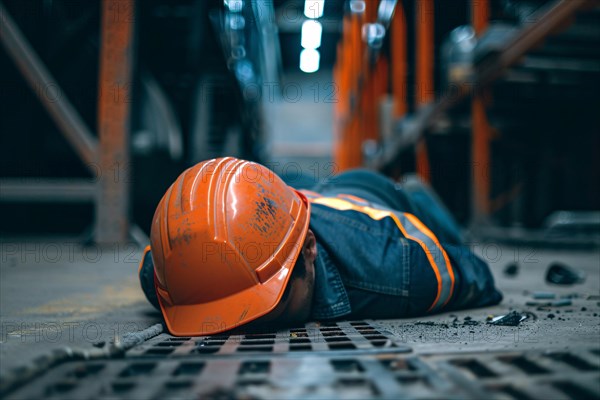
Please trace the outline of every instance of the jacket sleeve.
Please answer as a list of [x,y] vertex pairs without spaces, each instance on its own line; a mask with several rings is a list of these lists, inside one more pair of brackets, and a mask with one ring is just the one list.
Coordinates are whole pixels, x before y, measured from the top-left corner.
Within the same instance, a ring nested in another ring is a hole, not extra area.
[[465,245],[445,245],[444,249],[452,261],[455,271],[459,273],[459,282],[455,290],[457,294],[447,309],[455,309],[474,308],[499,304],[503,297],[501,293],[495,286],[494,279],[489,267],[482,259],[477,256]]
[[149,246],[144,252],[140,263],[139,272],[139,278],[142,290],[144,293],[147,299],[155,308],[160,310],[158,300],[154,283],[154,267]]

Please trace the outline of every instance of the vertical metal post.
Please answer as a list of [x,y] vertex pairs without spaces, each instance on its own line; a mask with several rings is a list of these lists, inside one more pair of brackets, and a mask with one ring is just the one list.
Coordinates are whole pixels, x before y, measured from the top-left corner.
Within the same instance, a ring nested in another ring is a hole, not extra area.
[[[435,100],[433,72],[434,54],[434,5],[433,0],[417,0],[416,6],[416,15],[417,19],[416,24],[416,39],[417,43],[416,60],[416,102],[418,108]],[[430,167],[425,139],[423,138],[418,141],[415,149],[416,167],[417,174],[426,182],[430,182]]]
[[337,110],[336,117],[334,121],[333,154],[333,160],[336,166],[339,170],[344,162],[343,157],[343,142],[345,135],[345,130],[344,121],[346,113],[348,96],[346,86],[346,79],[347,71],[346,66],[347,62],[346,47],[345,41],[347,29],[347,17],[344,15],[342,23],[342,34],[337,46],[337,50],[336,67],[339,92],[338,102],[334,106],[334,110]]
[[489,14],[490,10],[489,5],[489,0],[472,0],[472,20],[473,28],[478,36],[486,30],[489,22]]
[[398,2],[392,21],[391,53],[392,61],[392,89],[394,101],[394,117],[399,118],[404,117],[408,110],[407,101],[406,81],[407,73],[407,41],[406,18],[402,2]]
[[352,76],[351,61],[352,63],[350,38],[351,30],[351,16],[346,14],[343,18],[343,28],[342,37],[338,45],[338,53],[337,65],[339,69],[339,78],[340,82],[339,93],[339,113],[336,122],[334,142],[334,160],[339,171],[346,169],[348,164],[347,144],[350,134],[350,119],[351,97],[352,89],[351,84]]
[[[472,222],[476,224],[486,221],[490,208],[490,127],[487,118],[485,107],[485,100],[489,90],[481,88],[476,88],[472,101],[472,143],[471,147],[472,167]],[[472,0],[472,22],[476,33],[479,37],[487,27],[489,19],[489,5],[488,0]]]
[[334,70],[334,77],[338,91],[338,97],[337,101],[334,105],[334,126],[333,149],[333,161],[338,167],[342,162],[342,150],[341,145],[344,134],[343,124],[345,104],[345,100],[347,96],[345,88],[345,71],[344,67],[345,61],[345,48],[343,45],[343,35],[342,38],[338,43],[337,48],[337,55],[336,64]]
[[130,167],[129,150],[130,104],[133,56],[134,16],[134,0],[102,0],[101,40],[99,82],[98,129],[100,142],[98,159],[101,173],[97,197],[95,241],[104,244],[126,241],[129,230],[129,206],[130,200],[129,191]]
[[360,101],[360,91],[364,77],[363,73],[364,59],[364,48],[362,38],[362,27],[364,19],[364,10],[351,13],[350,41],[351,57],[351,72],[350,76],[351,82],[351,97],[349,131],[348,139],[345,144],[345,148],[347,164],[345,168],[359,167],[362,163],[361,132],[363,124],[363,114],[355,111]]
[[[372,137],[374,127],[373,123],[375,100],[373,97],[373,74],[369,62],[368,57],[365,57],[366,46],[364,46],[363,51],[360,57],[362,76],[362,83],[359,92],[359,108],[361,111],[361,125],[358,133],[357,142],[359,161],[362,165],[362,145],[366,139]],[[363,24],[361,24],[361,30],[366,24],[374,22],[377,14],[377,1],[365,1],[365,11],[363,14]],[[360,42],[364,44],[364,33],[361,32]]]
[[[340,129],[340,124],[342,112],[341,103],[342,101],[339,96],[333,105],[333,145],[332,154],[334,162],[338,162],[338,153]],[[338,89],[338,96],[342,95],[342,74],[340,62],[342,55],[340,42],[338,42],[336,53],[336,62],[333,68],[332,74],[334,87]]]
[[388,69],[389,69],[387,58],[380,56],[377,60],[371,74],[371,78],[372,82],[370,90],[371,92],[372,104],[370,105],[371,115],[371,130],[366,132],[367,138],[374,140],[381,140],[381,129],[379,117],[380,111],[380,104],[383,97],[387,94],[388,88],[389,73]]

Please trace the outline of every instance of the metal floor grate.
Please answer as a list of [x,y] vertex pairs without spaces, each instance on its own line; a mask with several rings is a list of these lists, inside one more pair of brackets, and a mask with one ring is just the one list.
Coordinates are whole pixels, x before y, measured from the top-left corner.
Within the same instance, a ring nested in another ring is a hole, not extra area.
[[[380,398],[399,399],[403,398],[540,399],[566,399],[571,398],[596,399],[600,397],[600,349],[553,352],[510,352],[451,354],[441,355],[411,354],[409,348],[396,342],[394,336],[366,322],[356,322],[325,326],[308,325],[304,328],[274,332],[215,336],[208,338],[177,338],[161,335],[131,350],[124,359],[100,361],[72,362],[60,365],[5,397],[9,399],[229,399],[346,398],[351,399]],[[338,347],[338,343],[356,346],[352,348]],[[303,349],[292,350],[292,346],[307,346]]]
[[183,337],[172,337],[168,335],[161,335],[136,348],[129,352],[129,356],[140,356],[151,357],[155,356],[174,357],[208,354],[216,356],[237,356],[243,353],[270,353],[275,354],[337,351],[338,352],[349,351],[353,354],[385,353],[405,353],[411,351],[410,347],[398,343],[394,335],[387,332],[383,333],[368,322],[358,321],[323,324],[309,324],[305,327],[268,333],[262,332],[189,338]]

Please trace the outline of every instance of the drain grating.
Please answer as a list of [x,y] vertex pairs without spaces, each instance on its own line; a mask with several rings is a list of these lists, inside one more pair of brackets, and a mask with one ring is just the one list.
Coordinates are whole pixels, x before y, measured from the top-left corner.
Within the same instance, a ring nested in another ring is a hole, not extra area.
[[210,354],[216,356],[238,356],[242,353],[269,353],[276,354],[341,351],[350,351],[354,354],[384,353],[400,353],[411,352],[410,348],[397,342],[393,334],[383,332],[366,321],[332,323],[321,325],[309,324],[305,327],[269,333],[261,332],[192,338],[188,337],[175,338],[168,335],[161,335],[130,351],[129,356],[153,357],[157,356],[172,357],[186,357],[192,355]]
[[[203,338],[177,338],[161,335],[131,350],[124,359],[69,362],[54,368],[17,390],[4,396],[7,400],[47,398],[54,399],[219,399],[242,398],[248,399],[327,398],[421,398],[559,399],[577,398],[594,399],[600,397],[600,352],[596,349],[563,352],[471,353],[436,355],[412,355],[409,348],[396,342],[394,336],[366,322],[356,322],[325,326],[308,325],[304,328],[267,333],[253,333],[215,336]],[[302,346],[301,350],[292,350],[292,346]]]

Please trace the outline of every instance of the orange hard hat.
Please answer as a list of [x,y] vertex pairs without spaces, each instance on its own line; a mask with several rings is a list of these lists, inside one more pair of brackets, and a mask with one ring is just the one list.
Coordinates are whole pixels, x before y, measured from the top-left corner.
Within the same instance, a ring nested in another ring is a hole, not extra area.
[[229,157],[203,161],[182,173],[166,192],[156,209],[151,230],[151,245],[155,274],[155,285],[160,306],[169,331],[178,336],[208,335],[224,331],[249,322],[270,312],[279,303],[303,244],[309,225],[310,205],[305,196],[287,185],[274,173],[262,165]]

